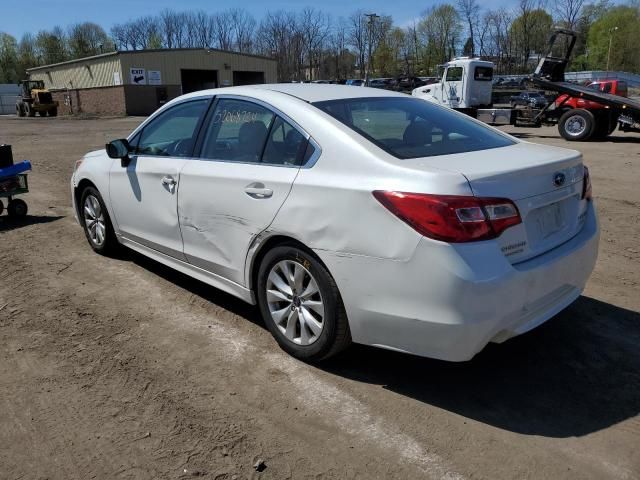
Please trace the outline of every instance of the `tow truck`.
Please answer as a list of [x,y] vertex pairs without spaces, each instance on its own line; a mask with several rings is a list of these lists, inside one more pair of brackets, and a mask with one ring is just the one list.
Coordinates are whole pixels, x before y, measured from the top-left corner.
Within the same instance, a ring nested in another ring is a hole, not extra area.
[[[560,134],[568,141],[603,139],[614,131],[616,127],[625,132],[640,132],[640,101],[635,100],[608,92],[606,88],[596,88],[566,82],[564,76],[576,39],[575,32],[565,29],[555,29],[550,36],[548,52],[540,60],[533,74],[527,78],[526,82],[536,88],[556,95],[544,108],[486,108],[486,96],[492,89],[491,83],[478,78],[478,59],[457,59],[444,65],[442,79],[437,89],[432,86],[414,89],[412,95],[459,110],[490,125],[512,125],[522,127],[539,127],[543,125],[557,125]],[[492,76],[485,69],[483,77]],[[465,92],[475,92],[464,97]]]

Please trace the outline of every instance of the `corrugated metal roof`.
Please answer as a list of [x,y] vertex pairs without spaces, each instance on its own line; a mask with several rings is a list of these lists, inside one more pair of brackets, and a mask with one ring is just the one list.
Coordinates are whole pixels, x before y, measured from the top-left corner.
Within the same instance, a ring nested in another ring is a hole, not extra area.
[[153,53],[162,52],[171,53],[185,51],[195,51],[218,52],[246,57],[252,57],[275,62],[276,60],[270,57],[235,52],[211,48],[179,48],[175,49],[157,49],[135,50],[126,50],[110,52],[97,55],[70,60],[53,64],[45,65],[31,68],[26,70],[28,73],[44,69],[49,69],[61,66],[84,62],[111,56],[120,55],[131,55]]

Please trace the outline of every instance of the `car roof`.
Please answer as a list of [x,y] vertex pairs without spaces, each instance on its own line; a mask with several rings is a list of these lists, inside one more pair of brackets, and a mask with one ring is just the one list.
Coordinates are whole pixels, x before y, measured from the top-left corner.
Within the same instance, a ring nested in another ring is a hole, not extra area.
[[364,87],[356,89],[347,85],[325,84],[301,84],[284,83],[280,84],[262,84],[246,86],[229,87],[206,90],[195,92],[188,94],[191,97],[220,94],[239,95],[245,95],[249,96],[253,93],[269,91],[277,92],[295,97],[306,102],[312,103],[333,100],[356,98],[379,97],[395,97],[410,98],[408,95],[391,91]]
[[346,85],[324,84],[263,84],[250,87],[252,88],[275,91],[296,97],[311,103],[332,100],[352,98],[380,97],[387,96],[399,96],[406,97],[406,94],[399,94],[377,89],[363,87],[358,90]]

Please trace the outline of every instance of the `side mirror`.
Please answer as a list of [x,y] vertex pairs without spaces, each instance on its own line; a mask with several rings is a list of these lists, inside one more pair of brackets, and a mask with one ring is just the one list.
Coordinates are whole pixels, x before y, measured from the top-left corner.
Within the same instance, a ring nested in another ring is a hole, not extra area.
[[130,159],[129,154],[131,151],[131,147],[126,139],[119,139],[110,142],[105,146],[107,154],[111,158],[117,158],[121,159],[121,163],[122,167],[126,167],[130,163]]

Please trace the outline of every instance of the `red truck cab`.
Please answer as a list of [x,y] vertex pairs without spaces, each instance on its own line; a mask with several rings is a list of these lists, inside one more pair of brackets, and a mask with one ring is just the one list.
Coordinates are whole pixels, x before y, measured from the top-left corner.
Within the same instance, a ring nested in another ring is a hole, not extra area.
[[[624,97],[627,97],[628,93],[628,87],[626,82],[621,80],[597,80],[587,85],[587,88],[593,89],[601,92]],[[564,94],[557,97],[555,101],[556,108],[569,108],[574,109],[579,108],[591,110],[605,109],[606,107],[599,103],[581,98],[577,97],[571,97],[565,94]]]

